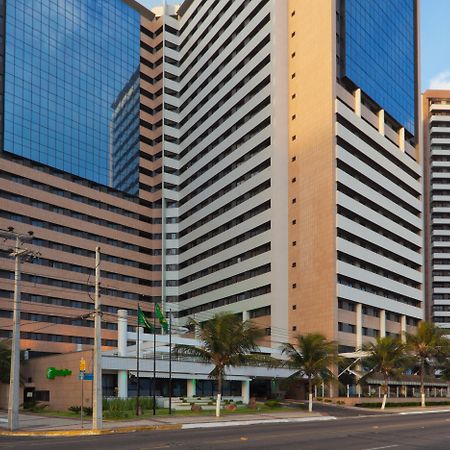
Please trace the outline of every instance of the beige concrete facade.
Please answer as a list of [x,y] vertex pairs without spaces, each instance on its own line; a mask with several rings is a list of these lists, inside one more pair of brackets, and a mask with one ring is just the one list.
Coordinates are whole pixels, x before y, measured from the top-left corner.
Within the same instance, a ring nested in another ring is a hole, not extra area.
[[335,142],[334,123],[335,67],[333,56],[335,52],[335,2],[327,0],[298,2],[291,0],[289,4],[289,93],[290,97],[289,112],[289,175],[291,182],[289,192],[289,217],[290,221],[289,240],[290,285],[289,304],[289,329],[295,333],[321,332],[331,339],[335,339],[337,330],[335,291],[336,281],[335,258],[336,235],[335,226],[335,159],[334,154]]

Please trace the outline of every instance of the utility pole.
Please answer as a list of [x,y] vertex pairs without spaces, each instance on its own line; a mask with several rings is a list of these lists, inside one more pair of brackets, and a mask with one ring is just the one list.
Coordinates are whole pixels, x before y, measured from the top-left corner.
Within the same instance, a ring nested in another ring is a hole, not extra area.
[[101,318],[100,293],[100,247],[96,246],[95,274],[95,308],[94,312],[95,316],[94,322],[95,328],[94,347],[93,394],[93,416],[92,429],[102,429],[102,378],[101,355]]
[[18,429],[19,424],[20,382],[20,291],[21,269],[21,262],[26,259],[38,257],[40,254],[29,249],[22,247],[23,243],[32,240],[33,232],[29,230],[28,234],[23,234],[15,232],[13,227],[9,227],[8,230],[0,230],[0,236],[6,240],[11,239],[15,239],[15,246],[10,255],[15,258],[14,298],[13,311],[13,320],[12,341],[11,356],[10,379],[8,405],[8,427],[10,431],[14,431]]

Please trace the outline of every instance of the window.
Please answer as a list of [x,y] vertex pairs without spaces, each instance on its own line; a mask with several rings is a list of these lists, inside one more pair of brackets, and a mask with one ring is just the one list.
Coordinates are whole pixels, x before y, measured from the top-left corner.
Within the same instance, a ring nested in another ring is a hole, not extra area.
[[297,305],[293,305],[292,308],[294,310],[298,309],[297,308]]
[[297,286],[297,284],[295,283],[294,284],[293,282],[292,287],[294,290]]
[[297,329],[297,327],[296,326],[292,326],[292,331],[296,331]]
[[292,178],[292,183],[295,183],[296,181],[296,177]]
[[293,198],[292,200],[292,204],[295,204],[296,202],[296,198]]
[[293,219],[292,221],[292,225],[296,225],[296,219]]
[[296,262],[293,262],[292,265],[293,268],[297,267],[296,266]]
[[296,246],[297,242],[295,241],[293,241],[292,244],[292,246]]
[[291,160],[293,161],[291,162],[295,162],[296,160],[296,156],[293,156]]

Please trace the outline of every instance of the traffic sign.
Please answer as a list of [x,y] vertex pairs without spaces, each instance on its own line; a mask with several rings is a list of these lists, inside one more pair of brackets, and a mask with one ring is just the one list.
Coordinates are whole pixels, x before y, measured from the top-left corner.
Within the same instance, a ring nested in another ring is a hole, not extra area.
[[93,373],[85,373],[84,376],[84,380],[93,381],[94,377]]

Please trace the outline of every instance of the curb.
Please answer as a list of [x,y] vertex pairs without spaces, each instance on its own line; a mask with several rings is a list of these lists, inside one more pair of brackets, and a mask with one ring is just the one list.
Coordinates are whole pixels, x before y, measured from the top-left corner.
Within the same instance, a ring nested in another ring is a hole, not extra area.
[[177,430],[182,429],[182,424],[169,424],[165,425],[138,426],[128,427],[123,427],[107,429],[93,430],[83,430],[79,429],[67,430],[56,430],[20,431],[0,431],[0,436],[35,437],[57,437],[88,436],[94,436],[112,434],[130,433],[134,432],[143,431]]

